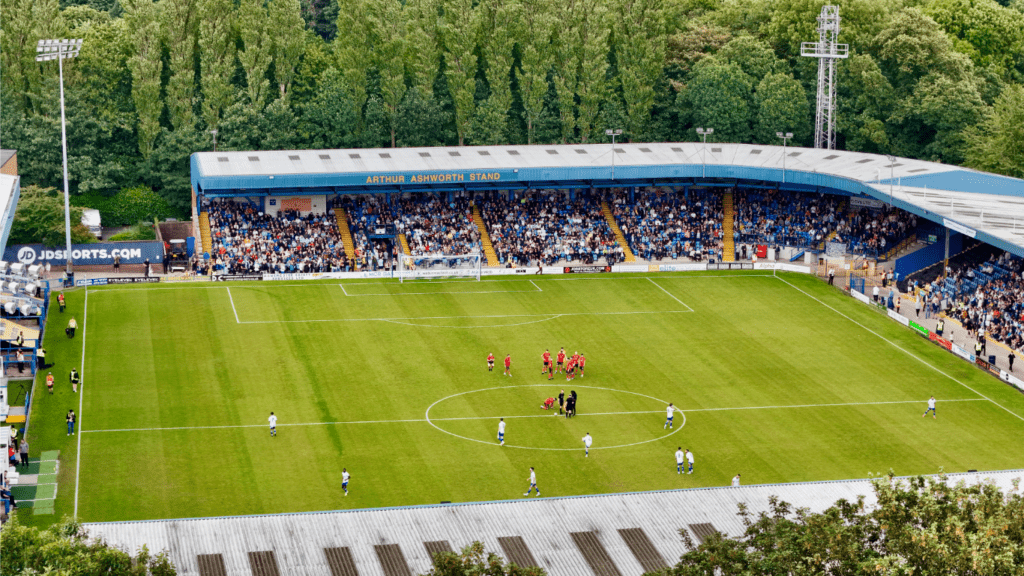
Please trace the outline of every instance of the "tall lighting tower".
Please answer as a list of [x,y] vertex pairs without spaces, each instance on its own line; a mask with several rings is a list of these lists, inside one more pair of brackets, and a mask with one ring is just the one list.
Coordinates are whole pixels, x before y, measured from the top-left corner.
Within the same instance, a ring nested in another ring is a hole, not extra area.
[[819,42],[801,42],[801,56],[819,58],[814,148],[835,149],[836,74],[837,60],[848,58],[848,44],[837,44],[840,25],[839,6],[827,5],[822,7],[818,20]]

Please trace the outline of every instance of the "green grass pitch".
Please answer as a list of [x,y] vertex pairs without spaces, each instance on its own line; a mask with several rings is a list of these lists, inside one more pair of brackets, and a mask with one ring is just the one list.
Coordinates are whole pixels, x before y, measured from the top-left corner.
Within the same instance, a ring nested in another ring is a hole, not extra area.
[[[1024,396],[811,276],[750,273],[501,277],[451,282],[338,281],[321,283],[239,283],[92,288],[68,293],[69,309],[63,316],[53,307],[47,345],[60,385],[53,396],[38,392],[34,402],[32,447],[62,450],[56,517],[76,511],[84,522],[271,513],[522,498],[533,465],[544,497],[726,485],[739,472],[747,484],[859,478],[893,469],[900,474],[1021,467],[1019,438],[1024,437]],[[541,352],[563,346],[587,355],[587,375],[572,382],[541,376]],[[84,359],[81,435],[66,437],[63,415],[80,401],[65,382],[67,370]],[[579,393],[579,416],[569,421],[540,409],[542,400],[564,388]],[[673,454],[679,445],[696,453],[695,474],[677,476]],[[59,329],[72,313],[85,325],[72,341]],[[684,410],[673,430],[663,430],[667,402]],[[920,417],[930,394],[938,398],[938,420]],[[278,436],[271,439],[266,421],[272,410],[279,416]],[[497,446],[498,417],[507,420],[506,447]],[[343,466],[353,475],[348,498],[339,487]],[[500,373],[505,354],[514,358],[512,379]],[[585,459],[581,437],[592,434],[595,447]],[[499,359],[494,373],[485,368],[489,351]]]

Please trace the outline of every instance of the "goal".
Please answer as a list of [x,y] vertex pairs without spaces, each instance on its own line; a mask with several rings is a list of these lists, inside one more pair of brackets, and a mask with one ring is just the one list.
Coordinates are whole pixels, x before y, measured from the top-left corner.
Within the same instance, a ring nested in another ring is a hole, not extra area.
[[401,282],[414,279],[436,279],[463,278],[480,280],[482,263],[482,253],[476,252],[462,255],[426,254],[409,256],[403,255],[398,258],[398,277]]

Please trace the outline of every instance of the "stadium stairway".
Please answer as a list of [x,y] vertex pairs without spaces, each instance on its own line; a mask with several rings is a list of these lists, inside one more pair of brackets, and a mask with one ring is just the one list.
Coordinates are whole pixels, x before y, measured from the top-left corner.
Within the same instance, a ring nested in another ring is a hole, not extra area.
[[398,240],[402,250],[403,254],[407,256],[411,256],[411,252],[406,235],[403,232],[398,235]]
[[480,236],[482,249],[487,259],[487,265],[490,267],[496,267],[500,266],[500,262],[493,247],[487,228],[481,214],[479,206],[475,204],[472,207],[472,218],[478,229]]
[[209,215],[205,210],[199,213],[199,222],[202,246],[203,253],[210,253],[212,246],[212,236]]
[[348,222],[347,213],[345,209],[341,207],[336,207],[335,212],[339,234],[341,235],[344,249],[347,256],[350,258],[355,258],[355,248]]
[[723,220],[722,224],[723,242],[723,262],[735,262],[734,222],[735,210],[733,200],[733,196],[731,192],[727,192],[723,194]]
[[623,249],[624,263],[632,263],[636,262],[636,258],[631,249],[616,221],[613,213],[607,201],[601,201],[601,209],[610,228],[619,244]]

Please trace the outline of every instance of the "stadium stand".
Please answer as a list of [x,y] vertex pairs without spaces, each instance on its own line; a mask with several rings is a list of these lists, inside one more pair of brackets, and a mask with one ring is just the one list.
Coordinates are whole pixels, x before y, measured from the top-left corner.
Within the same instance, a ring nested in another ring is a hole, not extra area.
[[780,190],[738,189],[733,191],[736,214],[734,228],[734,240],[739,243],[752,244],[767,244],[800,248],[814,248],[836,230],[842,216],[838,213],[841,197],[830,195],[814,195]]
[[722,207],[720,194],[692,189],[685,195],[673,189],[646,189],[635,194],[633,204],[629,203],[628,195],[621,192],[616,194],[614,200],[614,212],[622,231],[635,255],[639,258],[650,261],[670,259],[675,260],[687,258],[698,261],[722,258]]
[[480,235],[472,216],[472,211],[468,196],[457,196],[448,201],[436,195],[418,195],[400,199],[396,205],[397,221],[398,230],[405,234],[411,254],[415,256],[429,254],[462,255],[481,251]]
[[209,203],[208,211],[211,225],[214,272],[234,274],[272,272],[309,272],[342,271],[347,269],[348,263],[339,232],[332,215],[325,214],[301,216],[291,211],[283,211],[275,217],[258,211],[254,206],[240,202],[221,201]]
[[603,261],[610,265],[623,260],[622,250],[616,241],[601,210],[598,197],[584,193],[576,193],[574,198],[563,192],[542,191],[520,196],[495,194],[485,198],[481,202],[483,217],[489,230],[494,250],[503,266],[553,265],[557,263],[581,262],[588,265]]
[[[383,239],[373,239],[378,228],[394,230],[394,218],[385,198],[378,196],[355,197],[345,196],[335,203],[336,211],[339,207],[346,217],[352,244],[351,270],[390,270],[394,268],[396,254],[393,242]],[[344,242],[344,229],[340,233]]]
[[852,214],[849,219],[840,221],[836,230],[836,240],[850,242],[849,250],[854,253],[869,256],[878,256],[885,253],[908,237],[918,225],[916,216],[898,209],[888,207],[881,210],[873,211],[865,208]]

